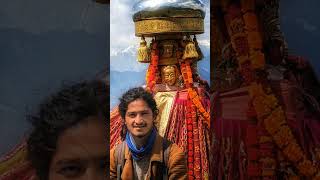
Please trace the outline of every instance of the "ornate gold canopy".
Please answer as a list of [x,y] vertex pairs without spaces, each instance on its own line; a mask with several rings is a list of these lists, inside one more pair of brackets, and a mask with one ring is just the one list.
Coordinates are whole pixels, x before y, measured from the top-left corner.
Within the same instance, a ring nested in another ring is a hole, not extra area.
[[174,34],[178,33],[185,34],[199,34],[204,33],[204,12],[200,10],[188,9],[175,8],[171,7],[165,7],[167,8],[162,8],[158,10],[152,11],[141,11],[134,14],[133,19],[135,26],[135,32],[136,36],[153,36],[161,34]]

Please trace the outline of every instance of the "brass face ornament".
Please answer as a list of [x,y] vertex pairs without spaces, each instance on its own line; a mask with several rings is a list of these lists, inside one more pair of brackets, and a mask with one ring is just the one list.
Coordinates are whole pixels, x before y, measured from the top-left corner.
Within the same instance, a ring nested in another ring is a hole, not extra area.
[[165,66],[161,68],[161,73],[162,83],[172,86],[176,84],[177,76],[176,71],[176,67],[174,66]]

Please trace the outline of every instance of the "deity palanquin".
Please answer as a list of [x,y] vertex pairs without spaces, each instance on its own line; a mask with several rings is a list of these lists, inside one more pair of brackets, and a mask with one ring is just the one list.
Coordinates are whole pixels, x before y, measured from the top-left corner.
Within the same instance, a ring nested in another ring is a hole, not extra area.
[[[157,1],[148,0],[142,1],[135,5],[136,12],[133,16],[133,20],[135,24],[135,32],[136,36],[141,37],[141,42],[139,47],[137,60],[141,63],[149,63],[149,67],[146,73],[146,88],[153,93],[156,100],[159,111],[157,119],[157,127],[160,134],[180,146],[186,153],[188,161],[188,171],[190,179],[207,179],[212,178],[211,175],[209,162],[210,150],[210,142],[213,134],[210,129],[210,118],[209,116],[210,102],[208,94],[208,86],[206,82],[202,80],[197,72],[197,62],[203,58],[202,53],[197,42],[196,35],[204,32],[204,20],[205,14],[202,3],[194,0],[181,1]],[[111,112],[111,148],[120,141],[119,136],[122,123],[119,114],[116,109]],[[147,39],[149,38],[151,42],[148,46]]]

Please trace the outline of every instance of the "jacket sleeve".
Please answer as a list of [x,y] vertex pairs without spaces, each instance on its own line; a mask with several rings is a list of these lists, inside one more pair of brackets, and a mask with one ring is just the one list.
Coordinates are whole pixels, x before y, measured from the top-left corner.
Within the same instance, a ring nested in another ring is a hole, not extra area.
[[110,180],[118,179],[117,178],[117,171],[115,159],[115,148],[114,148],[110,150]]
[[168,176],[169,180],[183,180],[188,179],[187,170],[187,165],[184,152],[175,144],[172,144],[170,150],[169,158],[168,163],[169,169]]

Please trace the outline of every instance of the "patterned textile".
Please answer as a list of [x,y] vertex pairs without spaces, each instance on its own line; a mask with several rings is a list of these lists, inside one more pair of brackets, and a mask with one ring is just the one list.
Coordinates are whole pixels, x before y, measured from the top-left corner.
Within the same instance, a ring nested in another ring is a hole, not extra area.
[[122,120],[120,114],[118,110],[118,106],[111,111],[110,116],[110,149],[111,149],[121,142],[121,137],[120,137],[122,126]]
[[[174,142],[186,152],[188,152],[188,145],[193,144],[193,167],[189,166],[188,169],[193,168],[194,175],[196,179],[208,179],[211,174],[209,170],[209,158],[212,154],[210,148],[210,134],[212,134],[208,128],[204,124],[204,120],[194,108],[193,111],[197,113],[196,117],[193,121],[193,138],[191,143],[187,136],[187,131],[188,129],[186,119],[187,119],[186,114],[187,110],[188,98],[187,91],[178,91],[176,98],[171,110],[170,117],[169,116],[170,121],[168,122],[166,132],[164,137],[165,137]],[[202,97],[202,103],[208,111],[210,104],[209,98]],[[190,154],[187,155],[190,157]]]
[[[248,139],[248,134],[252,134],[250,120],[241,118],[240,114],[248,109],[248,101],[245,100],[248,95],[247,91],[244,87],[240,92],[239,89],[226,93],[216,95],[214,104],[212,108],[213,112],[216,116],[213,120],[216,138],[213,144],[214,154],[213,164],[214,168],[214,173],[217,179],[248,179],[249,167],[248,160],[253,157],[248,156],[253,153],[247,148],[251,138]],[[319,118],[313,114],[308,113],[301,101],[303,94],[299,92],[294,84],[286,80],[276,81],[270,83],[275,92],[286,111],[287,122],[299,144],[303,148],[304,154],[305,152],[315,165],[319,166],[320,158],[319,154],[320,134],[318,130],[320,126]],[[258,159],[262,156],[275,156],[277,170],[273,179],[287,179],[300,176],[293,164],[286,159],[279,148],[275,146],[273,140],[269,145],[260,143],[259,150],[256,155]],[[263,133],[267,134],[262,124],[258,124],[256,132],[256,137],[261,137]],[[233,111],[228,107],[237,106],[238,110]],[[256,176],[259,179],[260,174]],[[229,105],[231,101],[232,106]],[[266,139],[264,141],[270,141]]]
[[31,165],[26,159],[26,141],[24,140],[23,142],[19,144],[10,152],[6,155],[0,159],[0,180],[17,180],[15,179],[24,180],[35,180],[36,178],[35,171],[31,166]]

